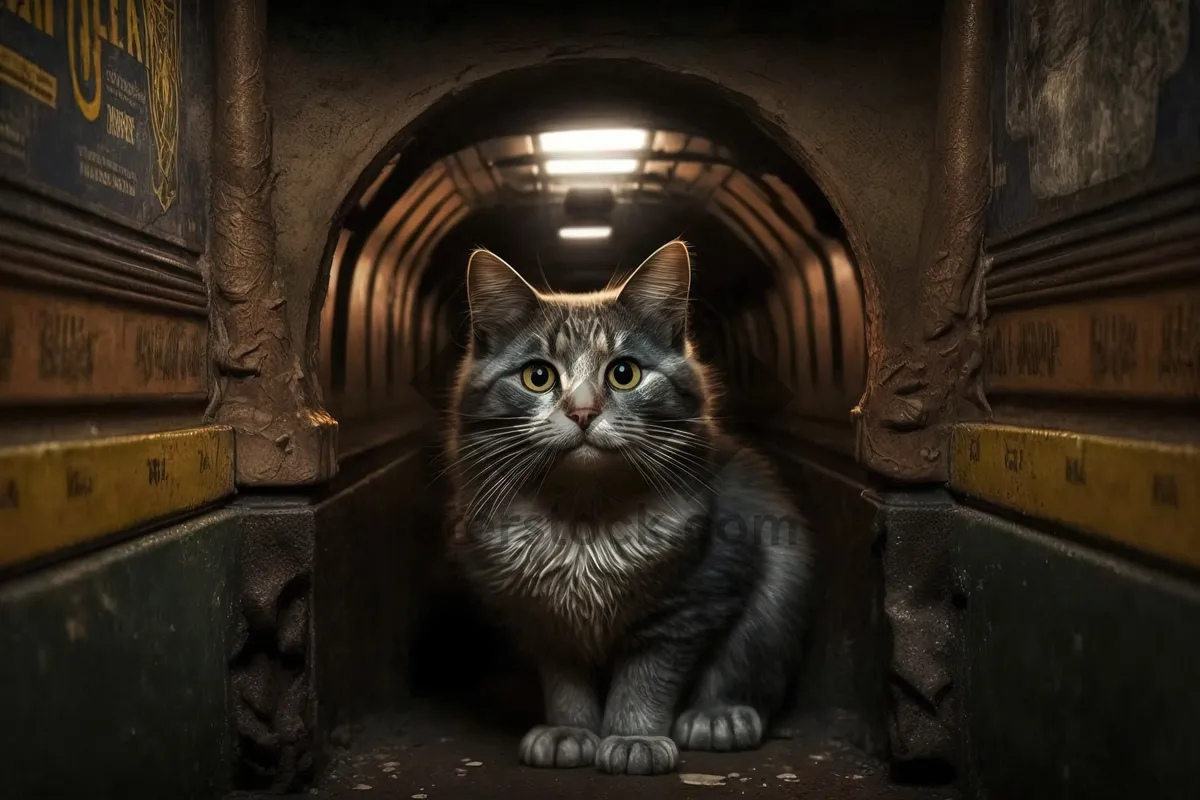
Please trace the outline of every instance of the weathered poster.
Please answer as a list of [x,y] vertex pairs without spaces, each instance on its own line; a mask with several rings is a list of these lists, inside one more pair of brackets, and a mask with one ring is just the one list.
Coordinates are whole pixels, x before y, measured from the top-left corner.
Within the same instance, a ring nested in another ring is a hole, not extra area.
[[203,398],[207,392],[209,375],[206,354],[207,324],[203,318],[120,307],[92,299],[58,296],[48,292],[7,287],[0,295],[0,408],[9,403],[39,404],[65,400],[79,401],[142,398]]
[[1117,398],[1191,399],[1200,397],[1200,288],[1188,287],[1102,297],[1041,307],[1005,309],[990,315],[985,348],[985,384],[987,391]]
[[195,250],[204,242],[204,198],[198,144],[187,138],[188,103],[208,107],[207,76],[197,74],[200,62],[190,50],[200,43],[195,0],[0,0],[0,175],[36,191]]
[[1200,85],[1200,49],[1193,46],[1200,31],[1200,0],[1007,0],[997,4],[998,39],[993,51],[993,189],[989,233],[993,241],[1019,235],[1032,226],[1075,216],[1200,174],[1200,108],[1195,101]]

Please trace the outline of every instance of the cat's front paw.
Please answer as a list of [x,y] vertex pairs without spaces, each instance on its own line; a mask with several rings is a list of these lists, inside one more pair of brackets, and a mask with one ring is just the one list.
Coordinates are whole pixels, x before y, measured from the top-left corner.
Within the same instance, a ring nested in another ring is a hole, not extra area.
[[574,768],[594,765],[599,743],[599,737],[591,731],[584,728],[544,726],[533,727],[523,738],[520,745],[520,761],[525,765],[544,768]]
[[659,775],[673,772],[677,769],[679,761],[679,751],[674,741],[664,736],[609,736],[601,740],[595,763],[597,767],[610,774],[641,775]]
[[674,726],[673,738],[680,748],[687,750],[724,752],[757,748],[762,743],[763,727],[759,713],[751,707],[733,705],[689,710],[680,715]]

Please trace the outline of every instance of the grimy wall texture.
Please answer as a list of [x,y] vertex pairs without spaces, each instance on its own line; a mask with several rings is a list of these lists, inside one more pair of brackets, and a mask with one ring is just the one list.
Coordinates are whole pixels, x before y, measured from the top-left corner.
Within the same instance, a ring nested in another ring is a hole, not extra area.
[[900,351],[920,301],[921,286],[914,277],[934,144],[939,72],[939,38],[936,24],[888,19],[863,27],[770,35],[672,33],[632,22],[567,25],[550,17],[530,28],[530,15],[514,15],[507,26],[467,17],[430,37],[418,36],[404,20],[373,23],[277,6],[271,9],[268,83],[274,130],[275,209],[280,273],[286,277],[288,331],[297,350],[304,352],[310,374],[315,374],[318,317],[327,282],[324,261],[341,209],[376,162],[422,124],[422,115],[469,87],[478,87],[502,73],[580,59],[632,61],[643,66],[647,83],[661,85],[682,74],[712,82],[713,107],[696,109],[697,117],[729,111],[726,97],[736,96],[745,113],[755,117],[814,178],[840,216],[864,277],[867,305],[872,312],[868,343],[872,351]]

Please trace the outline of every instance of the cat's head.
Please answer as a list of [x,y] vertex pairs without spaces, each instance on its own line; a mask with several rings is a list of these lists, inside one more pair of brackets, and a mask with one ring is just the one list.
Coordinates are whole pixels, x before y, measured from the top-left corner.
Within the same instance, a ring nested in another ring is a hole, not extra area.
[[590,469],[613,461],[652,475],[673,462],[683,471],[709,439],[708,394],[704,369],[693,358],[688,336],[689,251],[683,241],[671,241],[652,254],[618,287],[589,294],[550,294],[537,291],[503,260],[486,250],[477,250],[470,258],[467,277],[471,331],[470,349],[461,371],[455,405],[460,451],[465,456],[495,448],[519,462],[526,459]]

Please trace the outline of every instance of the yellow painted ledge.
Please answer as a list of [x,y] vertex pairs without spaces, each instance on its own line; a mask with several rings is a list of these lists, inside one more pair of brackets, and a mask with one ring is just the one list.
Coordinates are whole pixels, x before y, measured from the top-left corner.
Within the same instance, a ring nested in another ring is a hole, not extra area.
[[1177,563],[1200,568],[1200,448],[1041,429],[989,424],[969,424],[954,427],[950,485],[957,491],[1038,518],[1073,526]]
[[0,567],[16,564],[152,521],[197,508],[234,493],[234,433],[228,426],[208,426],[191,429],[82,441],[54,442],[0,449]]

